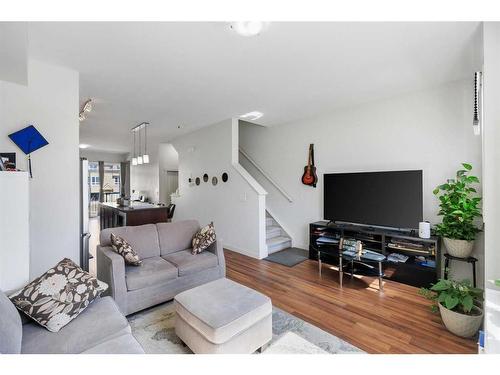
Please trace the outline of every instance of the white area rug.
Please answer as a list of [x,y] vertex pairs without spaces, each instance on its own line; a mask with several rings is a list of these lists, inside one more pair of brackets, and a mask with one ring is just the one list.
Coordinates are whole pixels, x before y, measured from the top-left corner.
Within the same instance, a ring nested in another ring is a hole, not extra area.
[[[275,354],[296,354],[300,353],[309,354],[362,353],[364,352],[339,338],[280,309],[273,307],[273,338],[264,353]],[[148,354],[176,354],[191,353],[190,349],[182,345],[181,340],[175,335],[175,313],[173,303],[168,301],[167,303],[142,311],[128,317],[133,334]]]
[[263,354],[330,354],[325,351],[301,337],[294,333],[289,331],[280,337],[265,350],[264,350]]

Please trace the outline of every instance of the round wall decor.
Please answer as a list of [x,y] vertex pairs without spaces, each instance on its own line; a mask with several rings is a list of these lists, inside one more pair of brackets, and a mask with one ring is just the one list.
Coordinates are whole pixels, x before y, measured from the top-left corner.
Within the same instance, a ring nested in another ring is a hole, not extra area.
[[222,180],[223,182],[227,182],[228,180],[228,175],[225,171],[222,175]]
[[216,178],[215,175],[212,179],[212,182],[213,186],[216,186],[218,182],[217,176]]
[[209,177],[208,174],[205,173],[203,176],[203,180],[204,182],[208,182]]
[[200,179],[198,176],[195,181],[196,185],[200,185],[201,180]]

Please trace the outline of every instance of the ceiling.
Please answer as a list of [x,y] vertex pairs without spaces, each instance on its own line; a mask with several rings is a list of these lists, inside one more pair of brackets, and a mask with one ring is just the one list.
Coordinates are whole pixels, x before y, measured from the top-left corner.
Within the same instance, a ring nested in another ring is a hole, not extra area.
[[256,110],[265,113],[258,123],[268,126],[280,124],[330,111],[337,108],[380,99],[461,79],[472,77],[472,72],[478,68],[479,23],[309,23],[303,22],[271,23],[265,32],[255,37],[242,37],[230,30],[227,23],[206,22],[134,23],[29,23],[29,57],[69,67],[80,72],[80,99],[95,98],[95,105],[87,120],[81,123],[80,141],[91,145],[92,149],[123,153],[131,149],[131,128],[144,120],[150,122],[149,137],[156,142],[166,142],[182,134],[218,121]]

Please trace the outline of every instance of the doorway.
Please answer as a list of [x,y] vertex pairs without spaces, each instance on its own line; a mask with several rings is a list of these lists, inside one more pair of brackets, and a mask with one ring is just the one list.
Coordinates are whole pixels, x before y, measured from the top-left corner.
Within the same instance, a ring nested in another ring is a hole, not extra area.
[[178,187],[178,171],[170,170],[164,170],[162,176],[162,180],[163,178],[162,184],[164,187],[163,192],[163,196],[159,198],[161,198],[161,203],[168,205],[171,203],[171,195],[177,191]]

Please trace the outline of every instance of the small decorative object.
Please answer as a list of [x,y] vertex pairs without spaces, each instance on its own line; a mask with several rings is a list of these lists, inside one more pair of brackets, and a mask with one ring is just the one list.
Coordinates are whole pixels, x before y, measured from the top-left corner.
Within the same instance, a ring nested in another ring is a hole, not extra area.
[[223,182],[227,182],[228,180],[228,175],[225,171],[222,175],[222,180]]
[[214,176],[212,179],[212,185],[215,186],[217,185],[218,181],[217,177]]
[[208,174],[205,173],[203,176],[203,180],[205,183],[208,182],[209,177]]
[[200,179],[198,176],[195,180],[195,182],[197,186],[200,185],[201,180]]
[[316,168],[314,164],[314,145],[310,143],[309,150],[308,159],[308,163],[304,168],[304,172],[302,178],[302,183],[306,185],[316,187],[317,181],[318,183],[318,178],[316,172]]
[[451,280],[441,279],[429,289],[423,287],[419,293],[426,298],[437,303],[431,307],[433,312],[439,311],[444,324],[449,331],[460,337],[471,337],[475,335],[479,329],[481,325],[483,317],[483,312],[481,308],[483,297],[483,290],[471,286],[470,281],[466,280],[460,282]]
[[191,184],[192,182],[192,178],[188,178],[188,183]]
[[435,226],[435,233],[442,236],[445,245],[450,255],[461,258],[466,258],[470,256],[472,252],[474,243],[477,233],[481,231],[475,224],[475,220],[481,217],[481,212],[478,206],[482,198],[476,195],[476,190],[472,184],[478,184],[479,180],[477,177],[468,175],[472,168],[471,164],[463,163],[462,165],[464,169],[457,171],[455,179],[450,179],[444,184],[437,187],[433,192],[440,200],[440,209],[438,215],[443,216],[442,223]]
[[111,242],[113,250],[124,258],[126,264],[134,266],[140,266],[142,262],[137,253],[133,249],[129,243],[121,237],[115,235],[111,232]]
[[9,135],[9,137],[28,157],[28,169],[32,179],[31,157],[31,153],[35,151],[44,146],[48,145],[48,142],[33,125],[29,125],[29,126],[23,129]]
[[216,235],[213,223],[212,221],[211,223],[202,228],[193,236],[192,243],[192,253],[193,255],[201,253],[205,250],[216,241]]
[[108,286],[80,268],[70,259],[65,258],[49,270],[9,297],[13,304],[32,319],[52,332],[57,332],[82,312],[89,304],[106,290]]
[[419,223],[419,237],[422,238],[426,239],[430,238],[431,233],[430,224],[428,221],[424,221]]

